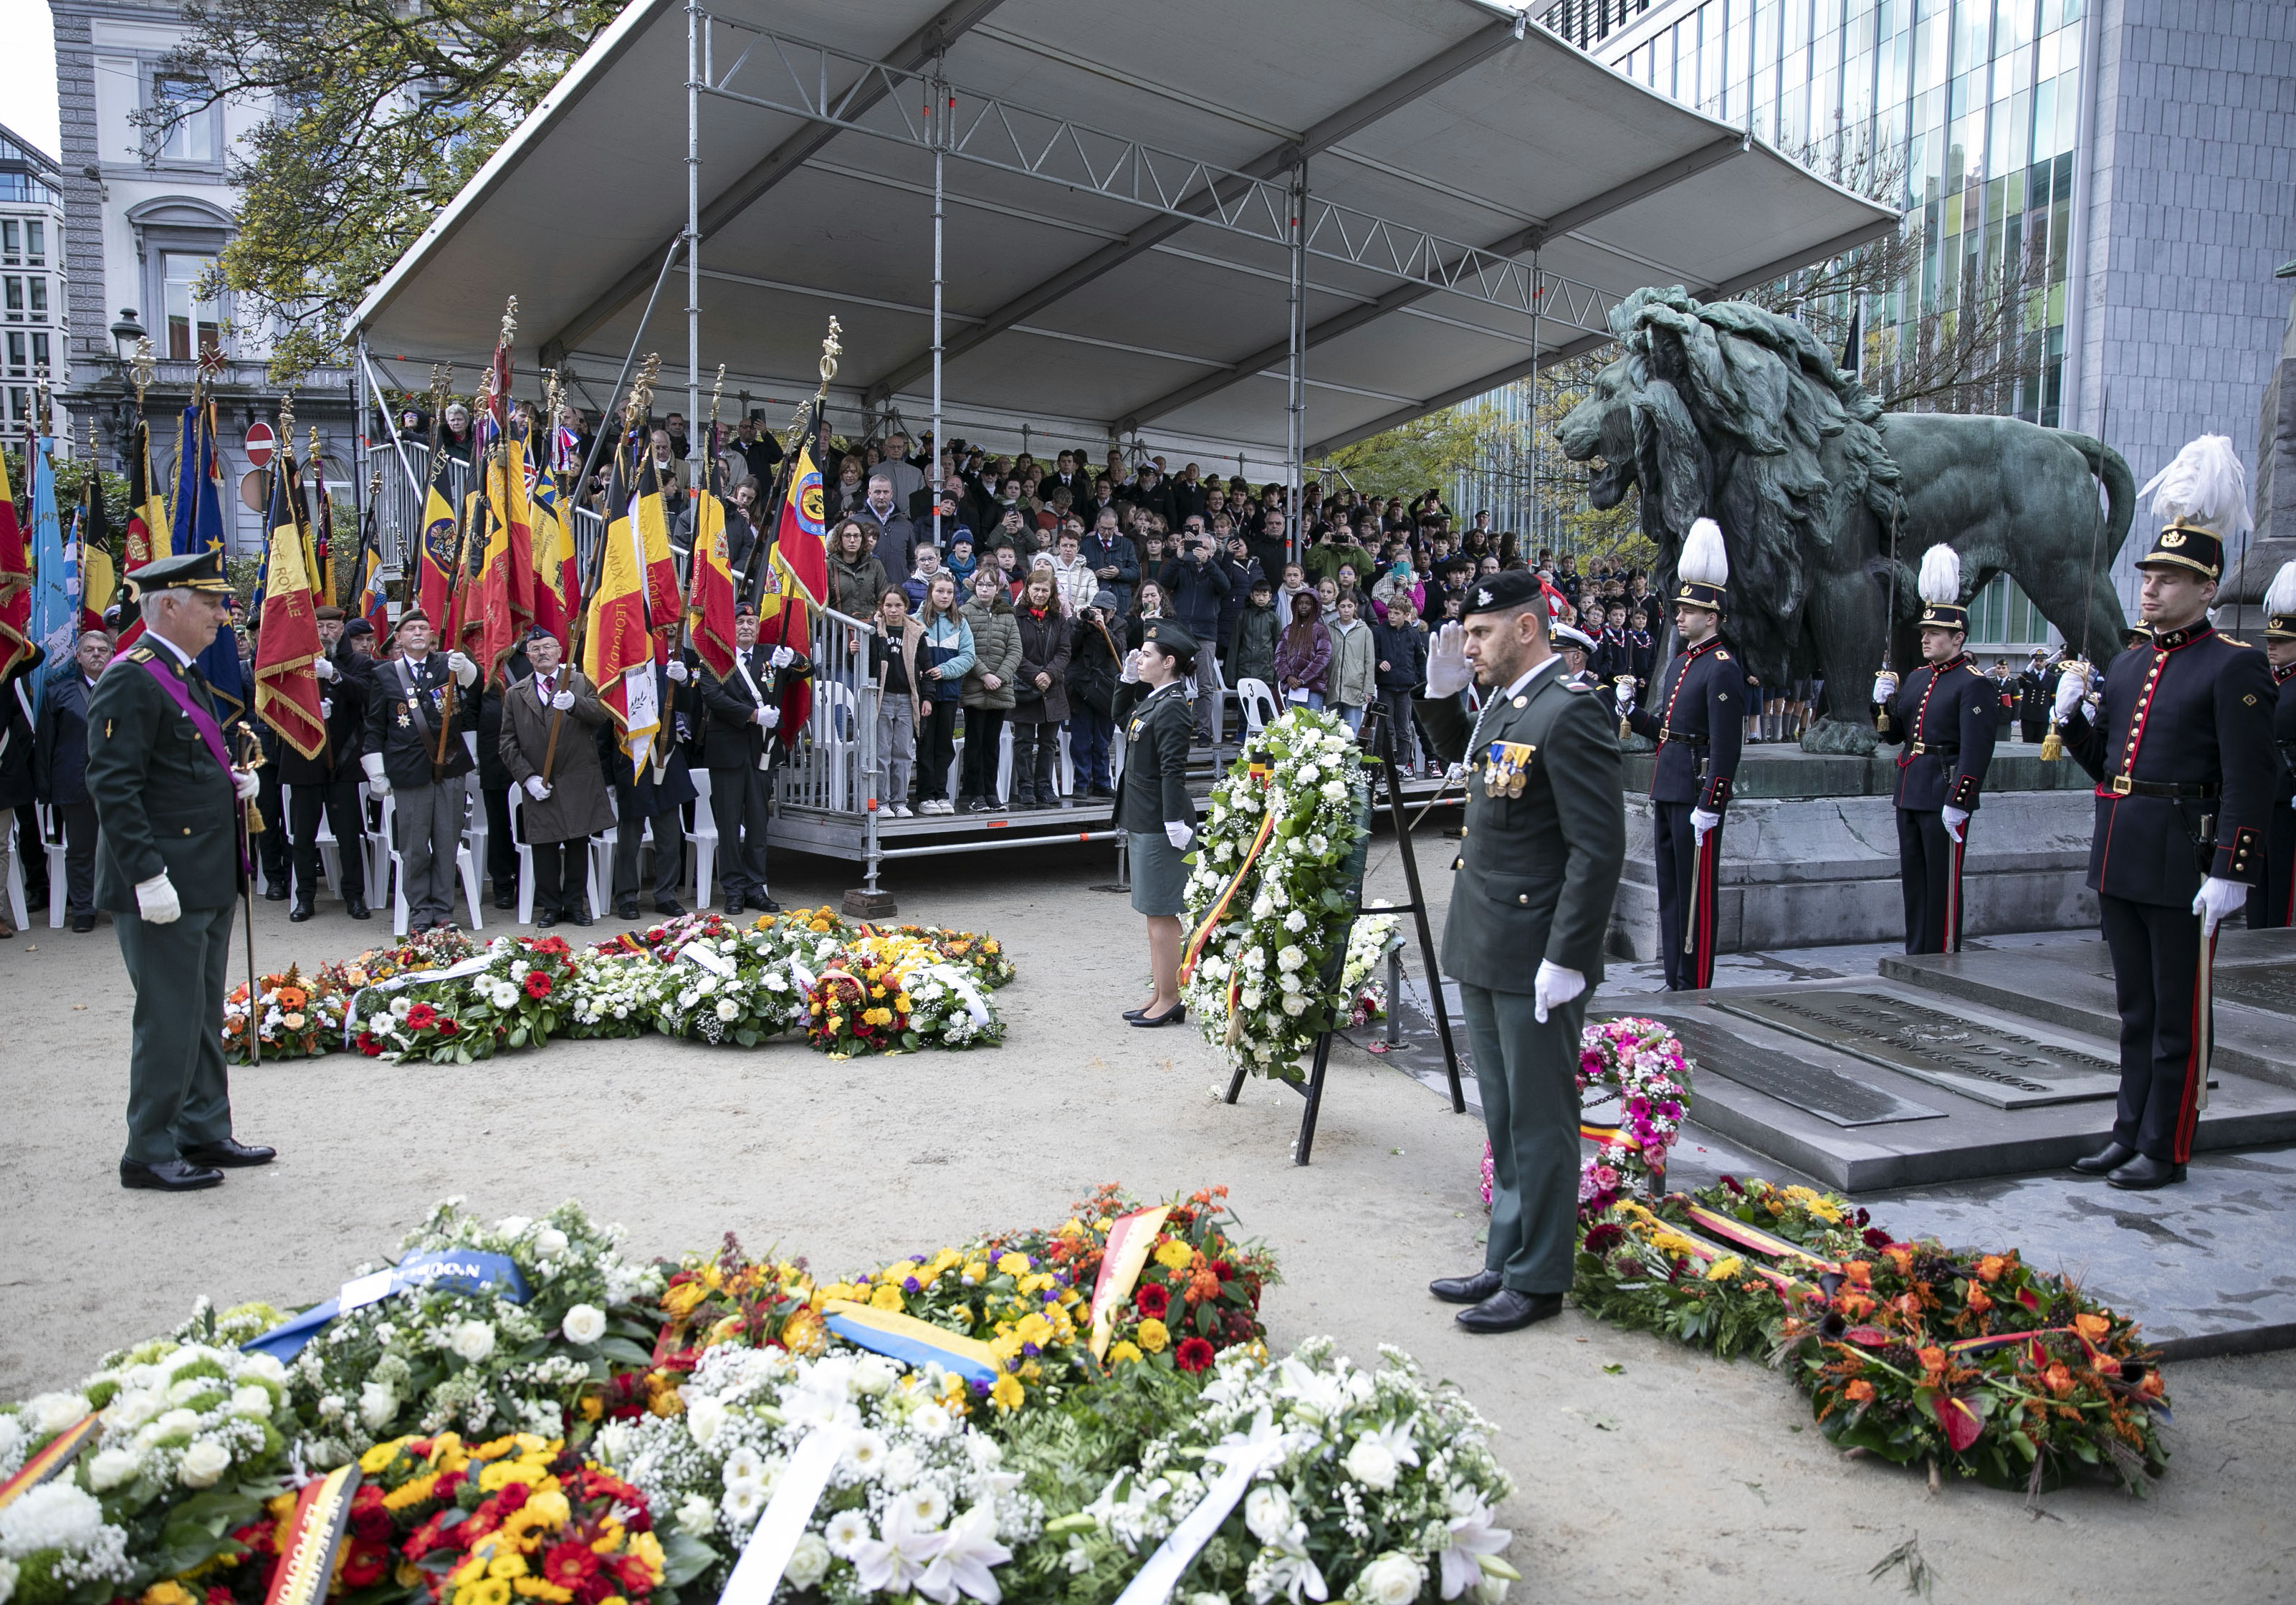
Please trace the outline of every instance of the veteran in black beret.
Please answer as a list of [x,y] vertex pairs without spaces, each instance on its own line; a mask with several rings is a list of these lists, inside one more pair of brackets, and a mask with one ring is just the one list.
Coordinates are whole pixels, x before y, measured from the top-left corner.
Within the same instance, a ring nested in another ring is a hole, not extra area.
[[[1432,642],[1417,715],[1440,759],[1469,766],[1464,831],[1447,917],[1441,966],[1458,983],[1493,1159],[1493,1201],[1483,1268],[1431,1283],[1435,1298],[1464,1306],[1456,1321],[1471,1332],[1510,1331],[1556,1314],[1572,1282],[1579,1169],[1578,1069],[1587,991],[1603,978],[1603,945],[1624,855],[1625,823],[1620,751],[1609,712],[1584,684],[1571,680],[1551,637],[1547,598],[1535,573],[1511,569],[1468,582],[1462,621],[1445,625]],[[1471,679],[1480,688],[1481,708],[1471,712],[1464,694]]]
[[215,698],[195,663],[228,620],[231,593],[220,549],[156,560],[128,577],[140,599],[144,629],[136,643],[103,671],[89,700],[86,784],[101,827],[95,883],[96,905],[111,913],[135,997],[129,1060],[128,1137],[119,1169],[122,1186],[177,1191],[218,1185],[224,1167],[266,1164],[275,1150],[242,1143],[234,1135],[221,1032],[234,909],[250,870],[241,807],[258,790],[256,774],[232,763]]
[[2296,561],[2283,564],[2265,593],[2265,650],[2277,692],[2272,733],[2280,767],[2265,834],[2266,873],[2250,896],[2247,920],[2251,929],[2285,928],[2296,924]]
[[1143,1007],[1125,1011],[1124,1018],[1136,1027],[1155,1028],[1185,1021],[1185,1006],[1177,996],[1187,853],[1194,839],[1195,815],[1185,784],[1192,723],[1186,691],[1199,648],[1195,636],[1177,619],[1155,618],[1145,623],[1141,648],[1128,655],[1114,700],[1115,719],[1125,733],[1124,766],[1119,781],[1116,823],[1126,833],[1132,905],[1147,921],[1152,980],[1152,997]]
[[2265,875],[2264,834],[2278,766],[2271,740],[2276,687],[2264,652],[2217,633],[2209,617],[2224,569],[2224,536],[2247,527],[2246,479],[2226,437],[2202,436],[2144,488],[2163,526],[2138,565],[2146,645],[2120,653],[2107,668],[2095,717],[2086,710],[2084,675],[2065,674],[2054,703],[2066,751],[2098,782],[2088,885],[2097,892],[2103,930],[2113,960],[2120,1023],[2120,1091],[2111,1143],[2073,1167],[2123,1189],[2149,1190],[2183,1181],[2205,1091],[2212,1017],[2209,990],[2218,925]]

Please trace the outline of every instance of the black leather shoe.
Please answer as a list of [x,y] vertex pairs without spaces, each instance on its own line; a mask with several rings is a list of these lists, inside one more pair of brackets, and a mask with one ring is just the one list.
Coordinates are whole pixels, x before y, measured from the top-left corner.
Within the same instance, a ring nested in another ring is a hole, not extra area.
[[741,896],[729,894],[724,900],[724,913],[728,917],[738,917],[744,910],[744,900]]
[[585,910],[568,916],[571,923],[578,927],[588,927],[593,924],[593,917]]
[[290,895],[289,889],[283,883],[277,881],[271,881],[266,887],[263,894],[265,900],[274,902],[288,900]]
[[150,1165],[124,1159],[119,1164],[122,1188],[181,1191],[197,1190],[219,1185],[225,1179],[219,1169],[196,1165],[179,1159]]
[[683,917],[687,912],[681,904],[673,899],[666,902],[658,901],[654,905],[654,911],[658,915],[667,918]]
[[1176,1003],[1170,1009],[1159,1015],[1137,1014],[1131,1018],[1129,1023],[1136,1028],[1154,1028],[1185,1021],[1185,1006],[1184,1003]]
[[1562,1294],[1532,1294],[1503,1288],[1487,1298],[1455,1316],[1456,1324],[1471,1332],[1496,1333],[1515,1331],[1556,1315],[1562,1309]]
[[1122,1013],[1122,1018],[1128,1021],[1136,1022],[1146,1015],[1147,1010],[1144,1007],[1126,1010]]
[[496,890],[493,901],[493,905],[496,910],[506,911],[514,909],[517,905],[517,895],[514,889],[509,891]]
[[2186,1166],[2139,1154],[2112,1172],[2106,1178],[2110,1185],[2121,1190],[2150,1191],[2186,1181]]
[[1501,1280],[1498,1272],[1486,1269],[1465,1277],[1439,1279],[1430,1283],[1429,1290],[1436,1298],[1446,1302],[1462,1305],[1479,1305],[1501,1290]]
[[616,917],[623,920],[635,921],[639,918],[639,908],[635,899],[627,902],[618,903],[615,909]]
[[552,913],[543,913],[536,915],[534,921],[536,928],[545,929],[554,927],[558,922],[559,916]]
[[77,933],[86,933],[93,930],[96,921],[93,913],[74,913],[70,919],[70,929]]
[[760,895],[748,898],[748,907],[753,912],[767,914],[777,914],[783,912],[783,905],[770,897]]
[[267,1146],[244,1144],[234,1139],[227,1138],[219,1142],[188,1146],[181,1149],[181,1158],[193,1165],[221,1167],[248,1167],[269,1163],[275,1158],[276,1151]]
[[2114,1141],[2096,1154],[2075,1159],[2070,1167],[2081,1174],[2090,1175],[2107,1175],[2138,1156],[2134,1147]]
[[291,909],[289,916],[291,922],[304,922],[315,917],[315,907],[308,904],[299,903]]
[[354,897],[348,902],[347,912],[349,917],[355,920],[364,921],[371,918],[371,910],[363,899]]

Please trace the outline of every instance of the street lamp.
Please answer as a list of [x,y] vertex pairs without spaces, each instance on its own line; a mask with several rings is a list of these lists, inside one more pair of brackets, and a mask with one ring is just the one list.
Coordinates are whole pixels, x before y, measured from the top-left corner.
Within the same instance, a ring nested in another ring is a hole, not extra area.
[[132,308],[122,308],[118,320],[110,328],[119,358],[124,363],[129,357],[134,342],[145,338],[147,332],[138,321],[135,310]]

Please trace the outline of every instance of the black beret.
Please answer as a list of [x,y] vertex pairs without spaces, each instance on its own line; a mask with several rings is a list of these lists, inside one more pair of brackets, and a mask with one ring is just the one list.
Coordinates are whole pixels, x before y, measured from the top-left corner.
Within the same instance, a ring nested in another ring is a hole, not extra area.
[[1544,593],[1536,573],[1527,569],[1511,569],[1478,578],[1468,585],[1463,602],[1463,617],[1482,612],[1510,612],[1540,602]]

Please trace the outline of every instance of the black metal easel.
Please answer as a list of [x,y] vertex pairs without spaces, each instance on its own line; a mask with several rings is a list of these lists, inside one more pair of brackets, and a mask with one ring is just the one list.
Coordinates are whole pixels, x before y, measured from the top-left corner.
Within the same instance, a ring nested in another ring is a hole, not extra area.
[[[1376,760],[1384,772],[1388,806],[1410,894],[1409,903],[1377,912],[1412,914],[1428,983],[1431,1009],[1443,1051],[1453,1111],[1464,1114],[1466,1107],[1426,903],[1419,876],[1394,753],[1393,734],[1382,705],[1374,704],[1365,714],[1376,741]],[[1303,1094],[1306,1103],[1293,1158],[1297,1165],[1307,1166],[1310,1160],[1334,1028],[1317,1035],[1309,1078],[1304,1083],[1286,1077],[1283,1083]],[[1239,1098],[1248,1072],[1239,1068],[1234,1074],[1224,1101],[1233,1105]],[[1362,876],[1358,872],[1351,900],[1357,915],[1362,908]],[[1390,1013],[1401,1005],[1398,989],[1390,988]],[[1343,945],[1337,960],[1343,970],[1346,957]],[[1337,975],[1324,977],[1326,987],[1337,985]]]

